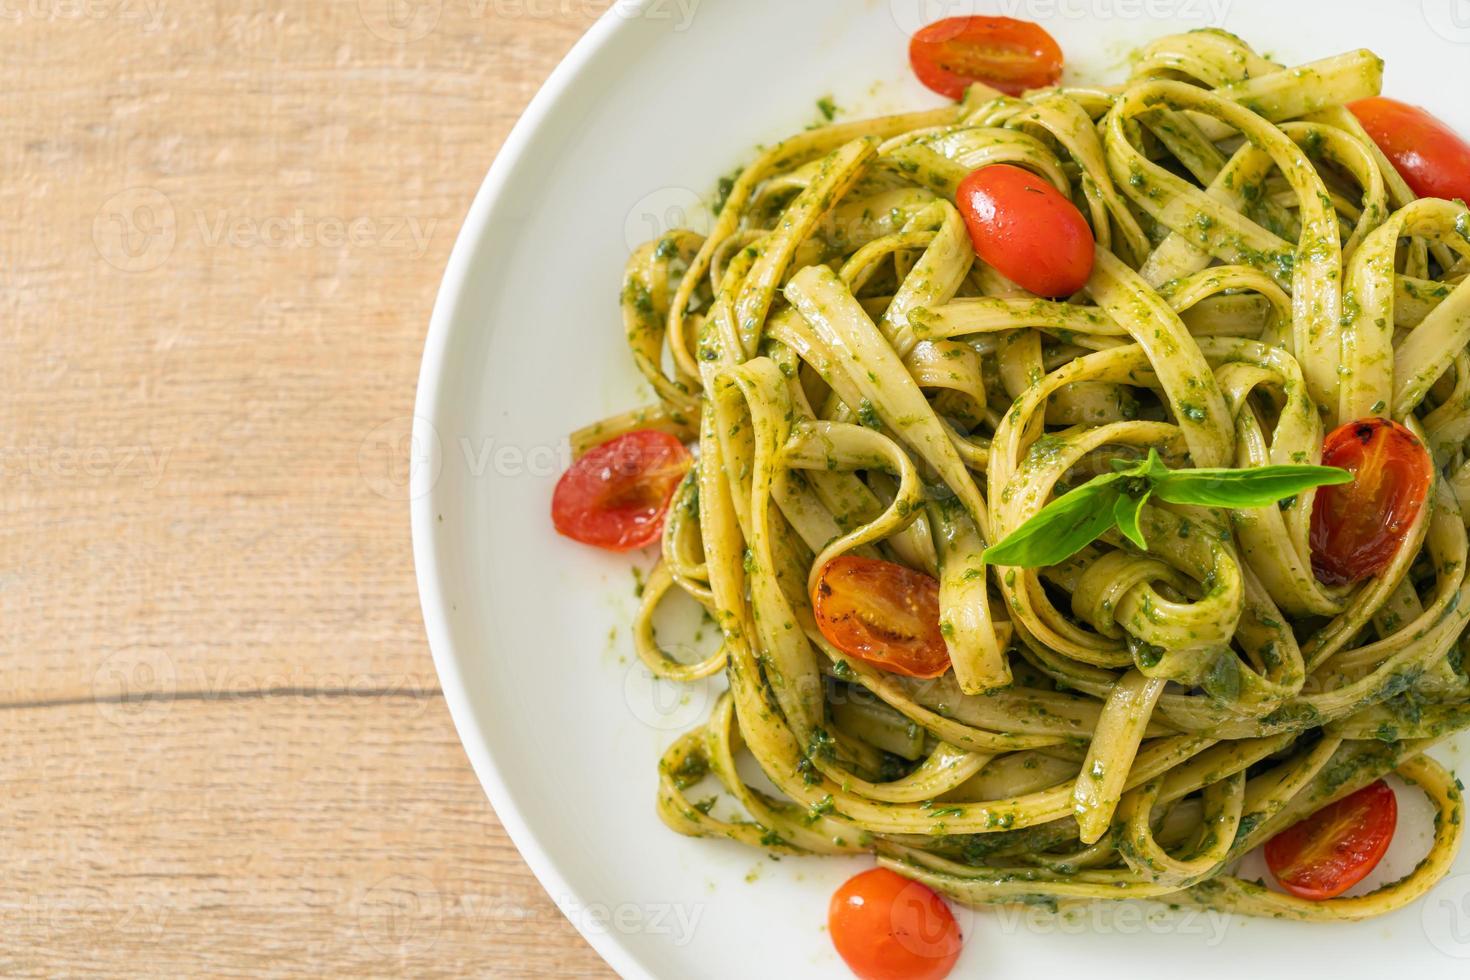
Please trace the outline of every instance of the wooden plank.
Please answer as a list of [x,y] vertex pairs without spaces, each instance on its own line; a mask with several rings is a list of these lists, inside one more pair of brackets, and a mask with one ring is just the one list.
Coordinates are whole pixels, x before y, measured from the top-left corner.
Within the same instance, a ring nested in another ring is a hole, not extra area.
[[287,697],[81,705],[0,712],[0,733],[8,749],[0,802],[0,845],[6,857],[6,890],[0,898],[0,975],[78,974],[203,976],[604,976],[608,970],[528,873],[483,799],[439,696]]
[[0,613],[3,617],[0,723],[9,749],[0,825],[7,865],[0,975],[591,976],[607,972],[532,878],[487,806],[448,722],[423,637],[412,570],[401,448],[430,307],[460,220],[501,142],[537,87],[607,1],[554,4],[244,0],[205,5],[109,0],[15,5],[0,30],[0,168],[0,481]]
[[[603,5],[443,4],[434,29],[407,44],[383,39],[382,0],[292,4],[247,0],[206,10],[134,0],[124,4],[31,5],[55,13],[5,22],[0,82],[8,96],[0,121],[3,304],[0,315],[0,477],[5,480],[1,609],[7,662],[0,702],[91,696],[96,675],[121,655],[157,659],[177,692],[251,686],[271,677],[313,688],[348,678],[375,687],[433,688],[411,568],[402,441],[411,414],[422,342],[439,278],[462,217],[507,131],[538,85]],[[554,11],[555,16],[498,16],[498,9]],[[73,7],[110,16],[62,15]],[[158,7],[159,23],[138,20]]]

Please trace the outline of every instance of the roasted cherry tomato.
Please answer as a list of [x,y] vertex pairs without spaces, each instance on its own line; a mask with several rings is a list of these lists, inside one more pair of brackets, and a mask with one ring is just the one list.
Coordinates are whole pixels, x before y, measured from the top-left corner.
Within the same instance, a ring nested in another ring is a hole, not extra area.
[[930,89],[951,99],[961,99],[970,83],[982,82],[1013,96],[1032,89],[1055,85],[1061,77],[1063,54],[1055,39],[1038,24],[1004,17],[984,16],[949,17],[928,25],[914,34],[910,44],[910,62],[919,80]]
[[834,946],[855,975],[863,980],[940,980],[949,975],[962,949],[962,938],[954,917],[942,899],[926,886],[884,868],[875,868],[849,879],[834,894],[829,906],[829,930]]
[[1379,781],[1323,809],[1272,838],[1265,846],[1265,857],[1273,875],[1283,888],[1297,897],[1317,901],[1339,896],[1367,877],[1380,862],[1387,851],[1396,829],[1397,807],[1395,795],[1385,782]]
[[950,668],[950,659],[940,627],[939,583],[930,576],[890,562],[845,555],[828,563],[822,571],[811,596],[819,628],[825,638],[842,652],[888,671],[918,678],[939,677]]
[[558,532],[580,542],[615,551],[627,551],[653,544],[660,536],[671,496],[691,466],[691,455],[674,436],[654,430],[640,430],[620,436],[588,452],[571,466],[558,483],[552,499],[552,519]]
[[1066,298],[1084,288],[1091,275],[1095,258],[1095,242],[1091,229],[1077,207],[1046,180],[1021,167],[999,164],[973,171],[961,183],[956,197],[977,255],[1007,278],[1028,291],[1047,298]]
[[1319,488],[1311,523],[1310,539],[1314,570],[1319,580],[1330,585],[1347,585],[1375,575],[1390,563],[1408,527],[1416,520],[1425,503],[1433,477],[1433,461],[1424,447],[1407,428],[1386,419],[1372,418],[1349,423],[1331,432],[1324,443],[1322,465],[1340,467],[1354,474],[1353,482]]
[[1470,145],[1446,124],[1423,109],[1387,98],[1377,97],[1353,103],[1348,106],[1418,196],[1470,201]]

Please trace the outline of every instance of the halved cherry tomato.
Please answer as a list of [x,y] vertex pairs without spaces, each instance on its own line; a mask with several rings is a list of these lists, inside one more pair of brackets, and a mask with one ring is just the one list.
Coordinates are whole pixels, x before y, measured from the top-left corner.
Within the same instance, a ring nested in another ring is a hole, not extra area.
[[1380,862],[1387,851],[1396,829],[1397,807],[1395,795],[1385,782],[1379,781],[1323,809],[1272,838],[1265,846],[1265,858],[1273,875],[1285,890],[1298,897],[1318,901],[1339,896],[1367,877]]
[[671,496],[691,466],[691,455],[674,436],[654,430],[640,430],[620,436],[592,450],[575,462],[559,480],[552,499],[552,518],[558,532],[577,541],[614,551],[627,551],[647,546],[659,539]]
[[1419,440],[1406,427],[1386,419],[1370,418],[1343,425],[1329,434],[1324,444],[1322,465],[1341,467],[1355,475],[1352,483],[1322,487],[1317,492],[1310,533],[1313,567],[1318,580],[1330,585],[1347,585],[1375,575],[1390,563],[1408,527],[1414,523],[1425,503],[1433,477],[1433,461]]
[[962,949],[962,938],[954,917],[942,899],[926,886],[884,868],[875,868],[849,879],[834,893],[829,906],[829,930],[834,946],[855,975],[863,980],[940,980],[949,975]]
[[1349,108],[1418,196],[1470,201],[1470,145],[1446,124],[1423,109],[1388,98],[1376,97],[1349,104]]
[[893,563],[854,556],[841,556],[824,566],[811,596],[819,628],[826,639],[844,653],[891,672],[924,679],[942,676],[950,667],[950,659],[940,627],[939,583],[930,576]]
[[957,200],[977,255],[1007,278],[1028,291],[1047,298],[1064,298],[1080,291],[1092,274],[1096,251],[1093,233],[1078,208],[1046,180],[1020,167],[1000,164],[978,169],[967,176],[958,187]]
[[917,77],[926,87],[949,98],[961,99],[970,83],[982,82],[1013,96],[1028,90],[1057,84],[1062,72],[1063,54],[1055,39],[1038,24],[1004,17],[967,16],[947,18],[928,25],[914,34],[910,44],[910,60]]

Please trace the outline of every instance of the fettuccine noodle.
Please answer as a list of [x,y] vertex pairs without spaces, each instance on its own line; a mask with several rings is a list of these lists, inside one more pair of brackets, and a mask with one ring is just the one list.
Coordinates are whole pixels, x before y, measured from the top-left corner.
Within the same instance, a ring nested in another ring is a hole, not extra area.
[[[1470,608],[1466,529],[1470,505],[1470,215],[1462,203],[1417,199],[1343,105],[1379,93],[1382,62],[1361,50],[1288,70],[1221,31],[1198,31],[1150,43],[1124,86],[1045,89],[1014,99],[976,85],[959,106],[811,129],[767,149],[736,178],[708,236],[677,230],[635,251],[621,303],[629,345],[658,402],[575,435],[578,452],[632,429],[657,428],[699,445],[696,467],[677,491],[634,633],[641,659],[660,677],[687,683],[724,672],[729,684],[704,725],[677,740],[662,758],[658,813],[680,834],[724,837],[775,853],[876,854],[881,863],[970,905],[1154,898],[1273,916],[1339,921],[1383,914],[1422,895],[1449,869],[1463,829],[1458,784],[1423,751],[1470,723],[1470,692],[1460,643]],[[1373,415],[1403,422],[1432,450],[1439,473],[1429,502],[1385,571],[1354,588],[1329,588],[1314,577],[1308,538],[1314,493],[1268,509],[1235,512],[1153,503],[1143,510],[1146,553],[1113,532],[1059,567],[986,568],[980,553],[1117,456],[1157,449],[1169,466],[1241,467],[1320,462],[1324,428]],[[1230,875],[1238,857],[1318,808],[1394,771],[1424,791],[1440,813],[1430,853],[1408,877],[1364,896],[1308,903]],[[1062,303],[1030,296],[976,258],[953,195],[970,170],[1010,162],[1040,174],[1081,208],[1099,244],[1086,290]],[[952,671],[935,681],[913,681],[843,655],[817,629],[808,590],[825,563],[847,554],[887,558],[937,577]],[[701,663],[679,663],[658,646],[652,613],[676,591],[694,598],[720,626],[722,646]],[[747,752],[779,793],[751,784],[736,768]],[[709,776],[724,790],[725,805],[696,798]]]

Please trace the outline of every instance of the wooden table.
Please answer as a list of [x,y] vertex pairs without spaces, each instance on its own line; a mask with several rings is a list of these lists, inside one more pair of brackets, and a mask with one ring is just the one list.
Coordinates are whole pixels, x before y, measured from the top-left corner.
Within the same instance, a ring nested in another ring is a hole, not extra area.
[[402,449],[430,307],[457,228],[490,161],[535,89],[608,0],[19,0],[0,4],[0,295],[3,299],[3,473],[4,769],[0,822],[5,864],[0,974],[603,976],[608,972],[531,877],[482,795],[451,726],[426,645],[412,571]]

